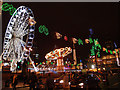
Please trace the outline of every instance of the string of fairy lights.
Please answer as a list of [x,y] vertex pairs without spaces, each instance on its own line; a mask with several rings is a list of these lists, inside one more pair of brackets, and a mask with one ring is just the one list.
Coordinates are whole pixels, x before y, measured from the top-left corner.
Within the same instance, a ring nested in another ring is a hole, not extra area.
[[[98,38],[95,39],[91,38],[91,35],[94,33],[91,33],[92,31],[90,33],[90,37],[87,39],[85,39],[85,43],[88,44],[88,43],[92,44],[92,48],[90,49],[91,53],[91,56],[95,56],[96,53],[99,58],[100,56],[100,52],[101,50],[107,52],[105,53],[114,54],[119,53],[119,50],[117,49],[112,50],[114,51],[110,50],[106,49],[108,48],[102,47],[101,46],[99,42],[98,43]],[[78,45],[84,45],[83,40],[79,39],[81,38],[75,39],[77,38],[72,38],[74,44],[78,43]],[[64,37],[64,40],[67,41],[68,41],[68,37],[67,36],[63,36],[63,35],[57,32],[55,32],[57,40],[58,39],[59,39],[63,37]],[[44,29],[39,29],[40,34],[41,33],[44,32],[45,29],[43,30]],[[46,28],[45,26],[44,26],[43,24],[44,28]],[[40,27],[42,26],[41,24]],[[47,30],[48,30],[49,29],[47,29]],[[48,35],[48,34],[47,33],[47,35]]]

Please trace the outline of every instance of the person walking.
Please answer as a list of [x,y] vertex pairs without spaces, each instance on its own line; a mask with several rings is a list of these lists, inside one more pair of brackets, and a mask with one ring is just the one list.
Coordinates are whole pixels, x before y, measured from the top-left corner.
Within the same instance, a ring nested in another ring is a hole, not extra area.
[[34,72],[33,71],[30,77],[30,90],[35,90],[35,86],[37,81],[37,78]]
[[54,85],[54,79],[51,75],[51,73],[49,73],[47,78],[46,83],[47,90],[53,90],[54,88],[55,83]]
[[69,81],[69,75],[68,77],[67,73],[64,72],[63,80],[64,80],[63,86],[64,90],[69,89],[70,88]]
[[16,90],[16,86],[18,83],[18,78],[16,77],[13,84],[13,90]]

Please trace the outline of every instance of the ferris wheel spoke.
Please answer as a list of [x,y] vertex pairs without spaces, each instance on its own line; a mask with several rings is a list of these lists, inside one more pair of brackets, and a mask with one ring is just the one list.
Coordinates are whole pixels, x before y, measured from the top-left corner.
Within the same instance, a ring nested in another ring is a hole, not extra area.
[[11,64],[11,69],[10,67],[11,71],[14,71],[16,69],[17,65],[17,60],[13,59],[12,63]]
[[18,53],[18,60],[20,60],[20,58],[22,55],[23,50],[22,49],[21,41],[19,42]]
[[28,26],[28,16],[25,20],[25,21],[22,22],[18,30],[17,32],[16,30],[16,34],[19,34],[16,36],[19,36],[20,38],[21,32],[25,31],[25,30]]
[[18,38],[16,38],[24,48],[25,44],[26,46],[26,42],[25,42],[22,40]]
[[16,60],[16,54],[15,49],[16,51],[15,44],[15,40],[13,40],[13,55]]
[[13,50],[13,47],[11,43],[13,42],[10,43],[10,48],[8,49],[8,53],[7,58],[8,58],[10,54]]

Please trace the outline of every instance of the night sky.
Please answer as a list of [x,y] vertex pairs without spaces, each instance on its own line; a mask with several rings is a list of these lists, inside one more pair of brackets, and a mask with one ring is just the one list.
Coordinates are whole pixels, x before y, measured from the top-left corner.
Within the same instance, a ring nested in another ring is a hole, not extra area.
[[[31,53],[38,53],[40,54],[39,61],[41,61],[45,60],[44,56],[49,52],[54,49],[68,46],[72,46],[71,38],[73,37],[77,39],[80,38],[84,41],[87,38],[89,38],[89,29],[92,28],[94,33],[94,38],[98,38],[101,45],[103,48],[105,45],[105,41],[110,40],[115,41],[118,47],[120,47],[120,40],[119,36],[120,24],[120,13],[119,4],[114,2],[114,3],[107,2],[99,3],[101,2],[97,3],[89,2],[91,3],[85,2],[86,3],[80,2],[68,2],[64,3],[60,2],[56,3],[51,2],[47,3],[41,2],[33,3],[17,3],[13,2],[15,3],[9,3],[7,4],[11,4],[16,8],[18,8],[20,6],[26,6],[30,8],[33,11],[36,22],[35,29],[34,47],[37,47],[37,49],[33,49],[33,52]],[[87,58],[90,53],[90,51],[91,45],[89,44],[80,45],[76,44],[77,57],[79,57],[79,59],[84,59],[86,56]],[[2,34],[4,38],[4,34],[11,16],[8,12],[3,11],[2,14],[2,29],[3,33]],[[44,34],[39,33],[39,31],[38,29],[40,25],[44,25],[48,28],[49,32],[49,35],[47,36]],[[68,38],[68,41],[66,41],[62,38],[63,39],[57,40],[55,37],[55,32],[59,32],[60,33],[64,36],[65,34]]]

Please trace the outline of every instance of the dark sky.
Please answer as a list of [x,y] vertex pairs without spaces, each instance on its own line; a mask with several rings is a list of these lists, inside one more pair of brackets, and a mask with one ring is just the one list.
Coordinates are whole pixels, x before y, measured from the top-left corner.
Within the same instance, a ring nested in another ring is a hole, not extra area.
[[[56,3],[51,2],[47,3],[41,2],[33,3],[17,3],[13,2],[15,3],[8,3],[11,4],[16,8],[17,8],[20,6],[26,6],[30,8],[33,11],[36,22],[35,36],[34,41],[34,47],[38,47],[37,48],[36,52],[40,54],[40,61],[43,60],[44,60],[44,56],[49,52],[55,48],[55,44],[57,48],[68,46],[72,46],[72,44],[70,40],[71,37],[80,38],[84,41],[85,39],[89,37],[89,29],[92,28],[95,35],[93,36],[96,38],[98,38],[100,43],[103,48],[105,41],[110,40],[115,41],[119,48],[120,46],[120,40],[119,36],[120,24],[120,15],[119,13],[120,11],[118,3],[103,2],[103,3],[94,2],[87,3],[89,2],[68,2],[64,3],[60,2]],[[84,46],[76,44],[77,56],[83,59],[83,58],[88,56],[89,52],[90,46],[85,44]],[[3,11],[2,16],[3,36],[4,38],[4,34],[11,16],[8,12]],[[58,32],[69,37],[69,42],[64,41],[63,39],[57,40],[54,34],[56,30]],[[38,29],[40,25],[44,25],[48,28],[49,32],[49,34],[50,35],[46,36],[43,34],[39,33]]]

